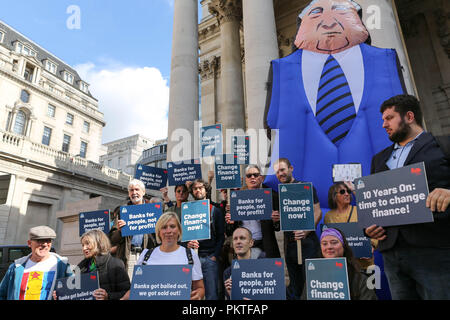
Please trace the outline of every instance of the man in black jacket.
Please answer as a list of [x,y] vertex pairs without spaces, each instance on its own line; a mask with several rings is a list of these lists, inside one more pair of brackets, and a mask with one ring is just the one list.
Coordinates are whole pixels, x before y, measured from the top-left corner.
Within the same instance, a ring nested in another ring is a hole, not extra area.
[[[218,262],[224,241],[224,219],[222,211],[213,205],[210,205],[210,209],[211,235],[210,239],[200,240],[198,241],[194,240],[187,243],[188,248],[198,249],[198,253],[202,267],[203,278],[205,286],[205,300],[218,300],[219,280]],[[206,200],[211,188],[209,184],[201,179],[196,179],[190,185],[189,190],[195,200]]]
[[448,155],[445,155],[434,137],[429,133],[424,131],[422,125],[422,115],[419,103],[415,97],[408,95],[398,95],[384,102],[380,110],[382,114],[383,126],[394,144],[373,157],[371,169],[372,174],[401,167],[415,163],[424,162],[430,194],[427,200],[427,205],[433,209],[434,222],[430,223],[395,226],[383,228],[375,225],[370,226],[365,230],[367,235],[380,241],[378,249],[383,254],[385,271],[388,279],[393,299],[450,299],[450,238],[448,234],[450,230],[450,211],[448,207],[448,190],[450,186],[450,161]]
[[[299,230],[297,231],[288,231],[284,232],[284,248],[286,263],[290,281],[288,289],[291,294],[288,299],[300,300],[304,288],[306,276],[304,264],[306,259],[318,258],[318,253],[320,250],[320,243],[315,231],[307,231]],[[278,180],[281,184],[296,183],[301,183],[293,178],[293,167],[288,158],[281,158],[276,160],[273,166]],[[321,221],[322,213],[316,189],[313,185],[314,216],[315,226]],[[274,211],[272,215],[276,221],[280,221],[279,208],[279,196],[276,192],[276,200],[274,204]],[[297,249],[298,241],[301,241],[302,264],[298,264],[298,253]]]

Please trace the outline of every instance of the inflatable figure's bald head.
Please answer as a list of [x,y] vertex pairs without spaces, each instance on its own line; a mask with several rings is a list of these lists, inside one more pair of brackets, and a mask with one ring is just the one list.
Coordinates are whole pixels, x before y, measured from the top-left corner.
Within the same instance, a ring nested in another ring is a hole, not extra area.
[[332,54],[337,53],[364,42],[368,39],[369,34],[362,21],[358,13],[362,9],[357,3],[351,0],[314,0],[305,8],[299,16],[301,23],[296,37],[295,44],[298,48],[315,52]]

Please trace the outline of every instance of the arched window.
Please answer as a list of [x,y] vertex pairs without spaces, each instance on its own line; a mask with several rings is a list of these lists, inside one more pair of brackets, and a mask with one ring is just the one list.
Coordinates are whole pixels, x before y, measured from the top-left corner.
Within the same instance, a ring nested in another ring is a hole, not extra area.
[[27,103],[29,103],[30,94],[25,90],[22,90],[20,98],[22,102]]
[[26,114],[21,110],[20,109],[17,113],[14,125],[13,132],[20,135],[24,135],[25,131],[26,118]]

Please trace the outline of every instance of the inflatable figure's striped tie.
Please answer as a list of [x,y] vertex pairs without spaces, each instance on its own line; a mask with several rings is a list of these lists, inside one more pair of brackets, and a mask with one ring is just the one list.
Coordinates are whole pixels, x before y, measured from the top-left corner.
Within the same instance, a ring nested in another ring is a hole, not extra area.
[[352,126],[356,113],[354,103],[346,77],[338,62],[330,55],[325,63],[320,80],[317,98],[316,113],[316,118],[319,124],[325,133],[336,146],[340,144]]

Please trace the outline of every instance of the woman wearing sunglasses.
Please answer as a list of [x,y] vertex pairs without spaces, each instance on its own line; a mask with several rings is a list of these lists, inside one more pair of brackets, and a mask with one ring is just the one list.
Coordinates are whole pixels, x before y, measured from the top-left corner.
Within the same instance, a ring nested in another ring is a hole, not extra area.
[[[357,207],[351,205],[352,194],[351,183],[343,182],[337,182],[330,187],[328,194],[328,203],[330,210],[326,214],[324,218],[324,224],[335,223],[341,223],[358,222]],[[362,269],[367,269],[367,267],[375,263],[373,257],[369,259],[365,258],[360,258],[359,261]],[[371,238],[371,241],[373,248],[377,248],[378,241]]]

